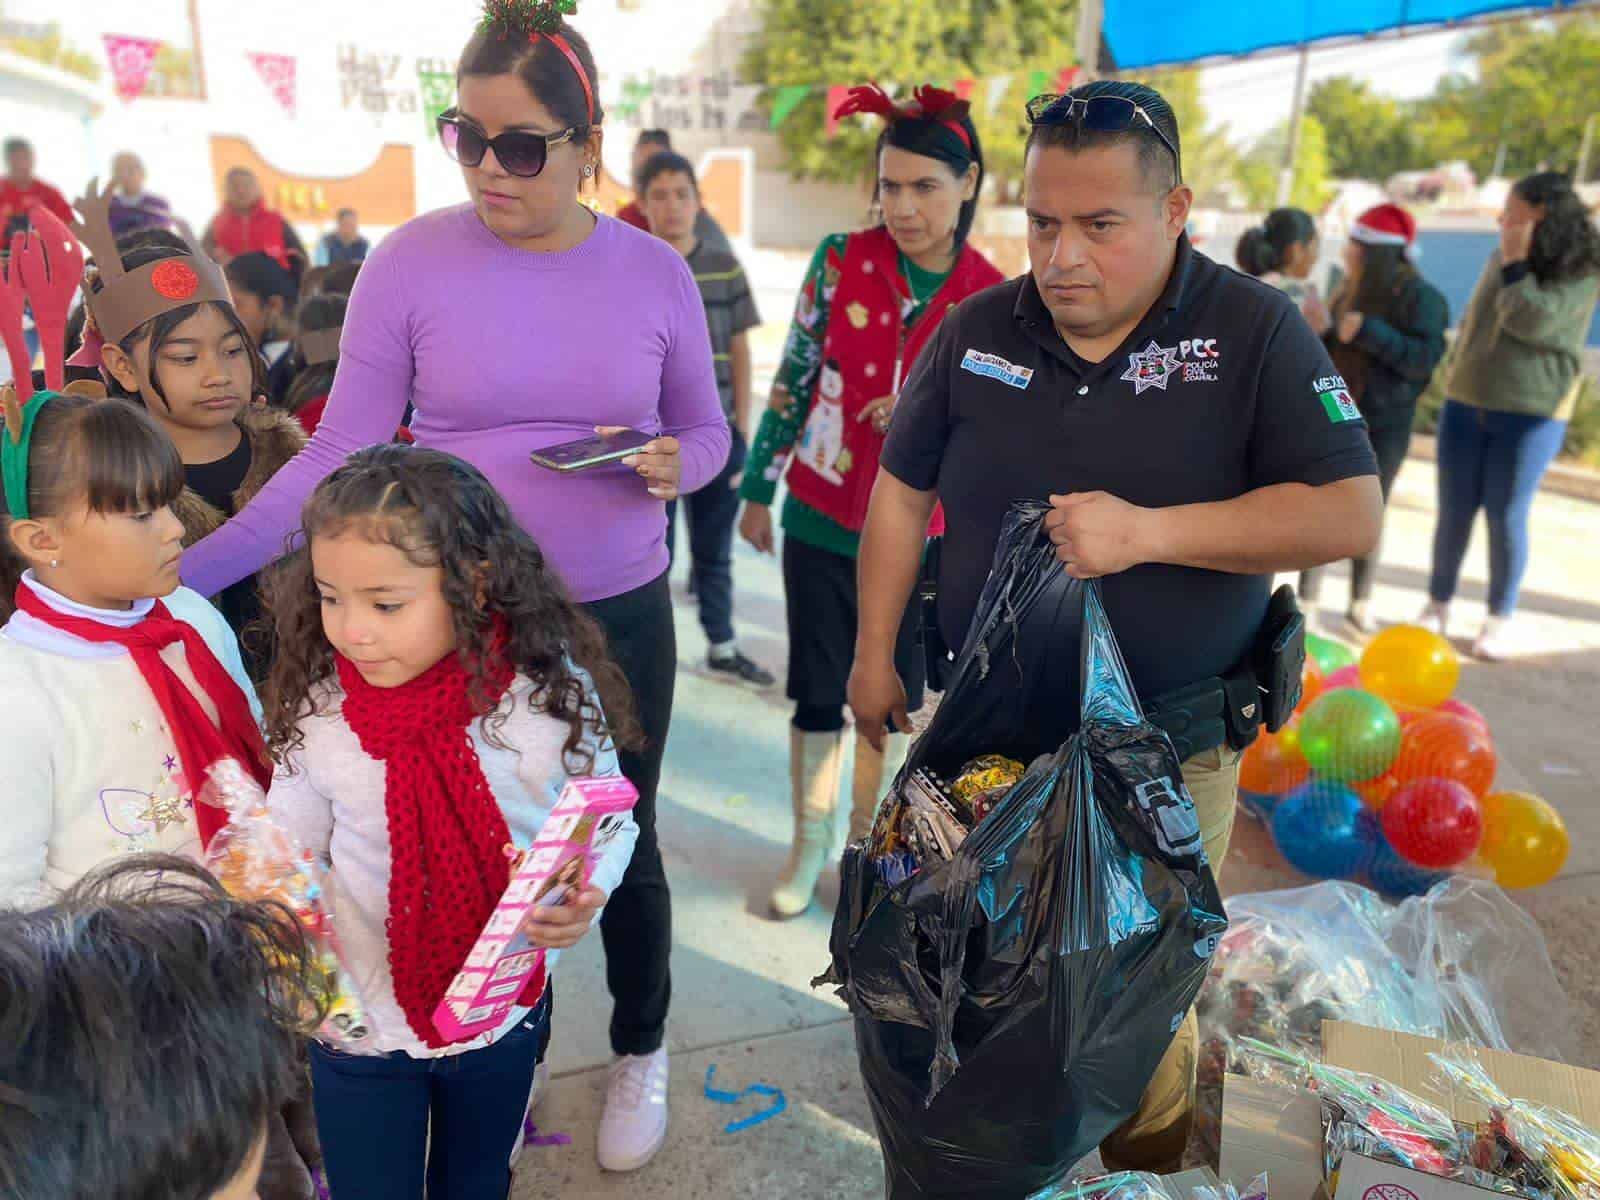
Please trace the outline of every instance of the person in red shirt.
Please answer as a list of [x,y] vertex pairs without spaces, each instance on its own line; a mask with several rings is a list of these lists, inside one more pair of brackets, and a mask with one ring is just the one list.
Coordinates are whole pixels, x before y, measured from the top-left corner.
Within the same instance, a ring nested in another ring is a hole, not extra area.
[[266,205],[259,180],[249,168],[237,167],[230,170],[225,179],[224,204],[205,231],[202,241],[204,251],[225,266],[233,258],[253,252],[263,253],[274,259],[298,281],[309,260],[303,244],[291,225],[281,214]]
[[75,219],[72,209],[62,194],[54,187],[34,177],[35,155],[31,142],[14,136],[4,143],[6,174],[4,181],[0,183],[0,216],[8,233],[12,230],[18,218],[26,216],[29,210],[42,205],[69,226]]
[[[673,152],[670,134],[662,129],[645,129],[638,134],[632,153],[631,174],[636,193],[641,170],[653,158],[660,154]],[[651,227],[637,198],[621,208],[616,214],[617,218],[646,232],[651,232]]]

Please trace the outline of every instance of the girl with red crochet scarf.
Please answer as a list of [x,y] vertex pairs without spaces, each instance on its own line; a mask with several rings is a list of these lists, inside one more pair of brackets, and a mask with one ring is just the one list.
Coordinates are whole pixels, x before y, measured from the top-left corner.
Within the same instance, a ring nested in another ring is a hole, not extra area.
[[[266,693],[267,739],[278,764],[269,804],[287,829],[329,865],[338,899],[333,922],[366,1004],[376,1056],[351,1056],[313,1044],[312,1071],[318,1125],[332,1192],[407,1200],[503,1197],[551,1013],[545,977],[533,979],[500,1029],[463,1043],[447,1043],[430,1018],[508,884],[514,853],[535,839],[570,776],[618,776],[617,745],[632,746],[638,736],[627,686],[596,624],[575,605],[538,547],[478,469],[438,451],[393,444],[361,451],[319,485],[303,512],[304,544],[271,574],[267,594],[279,641]],[[631,819],[601,858],[589,887],[560,907],[534,909],[527,930],[533,943],[550,948],[545,970],[582,938],[626,869],[638,831]]]

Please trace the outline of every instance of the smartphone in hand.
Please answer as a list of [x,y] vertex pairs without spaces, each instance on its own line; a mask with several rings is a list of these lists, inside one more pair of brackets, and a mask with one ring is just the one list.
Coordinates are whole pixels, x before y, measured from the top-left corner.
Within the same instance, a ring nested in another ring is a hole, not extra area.
[[655,440],[655,436],[631,428],[612,435],[597,435],[533,452],[530,456],[532,462],[544,468],[562,473],[574,473],[615,462],[638,452]]

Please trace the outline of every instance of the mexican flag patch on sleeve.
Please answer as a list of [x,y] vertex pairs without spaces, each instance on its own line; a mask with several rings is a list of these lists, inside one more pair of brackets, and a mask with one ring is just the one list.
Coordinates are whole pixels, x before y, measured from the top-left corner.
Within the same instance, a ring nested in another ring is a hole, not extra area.
[[1344,380],[1339,376],[1331,376],[1315,380],[1314,389],[1331,423],[1337,424],[1361,419],[1361,413]]

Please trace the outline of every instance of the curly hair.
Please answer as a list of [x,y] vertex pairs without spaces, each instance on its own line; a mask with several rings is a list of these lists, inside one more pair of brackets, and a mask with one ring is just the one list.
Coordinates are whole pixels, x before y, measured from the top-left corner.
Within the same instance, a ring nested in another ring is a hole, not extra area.
[[1561,282],[1600,273],[1600,230],[1567,176],[1556,172],[1542,172],[1523,178],[1513,189],[1525,203],[1543,209],[1543,214],[1535,228],[1528,258],[1529,268],[1539,283]]
[[[486,714],[496,707],[485,679],[500,654],[533,683],[529,707],[563,721],[569,729],[563,752],[569,770],[579,774],[593,768],[596,745],[608,740],[626,750],[642,744],[631,693],[623,673],[610,656],[603,630],[574,603],[537,544],[516,521],[502,497],[476,468],[443,452],[405,445],[383,445],[356,453],[317,488],[303,511],[304,541],[264,577],[265,603],[278,641],[264,695],[267,741],[278,762],[304,744],[299,723],[320,711],[319,700],[335,676],[334,652],[322,630],[320,593],[314,581],[310,553],[315,540],[355,532],[377,543],[393,546],[418,566],[442,568],[442,591],[453,613],[458,652],[471,680],[477,710]],[[497,735],[508,714],[503,709],[487,721],[485,733],[494,744],[510,749]]]

